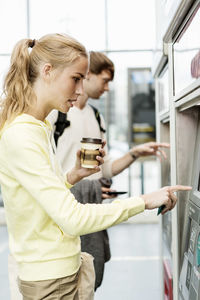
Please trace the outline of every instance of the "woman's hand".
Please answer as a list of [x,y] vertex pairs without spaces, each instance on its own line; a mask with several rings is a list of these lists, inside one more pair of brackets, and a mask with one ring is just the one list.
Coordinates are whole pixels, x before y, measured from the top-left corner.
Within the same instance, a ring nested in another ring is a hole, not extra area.
[[163,214],[170,210],[174,208],[177,202],[177,198],[174,192],[181,191],[189,191],[193,188],[189,186],[178,185],[174,186],[168,186],[164,187],[157,191],[150,193],[151,194],[142,195],[141,198],[143,198],[145,203],[145,209],[152,209],[157,208],[163,205],[165,206],[165,207],[162,212],[162,214]]
[[[86,168],[81,166],[81,150],[78,150],[77,153],[77,157],[75,166],[72,170],[67,173],[67,180],[69,183],[73,185],[82,179],[100,171],[100,167],[98,166],[93,167],[95,168]],[[107,142],[103,141],[102,146],[99,150],[101,154],[101,156],[96,156],[96,160],[100,163],[98,164],[101,165],[104,163],[103,157],[105,156],[105,152],[103,148]]]
[[136,158],[142,156],[147,156],[154,155],[160,158],[163,156],[166,160],[167,157],[165,151],[160,148],[169,148],[170,146],[170,144],[166,143],[148,142],[140,145],[134,146],[130,151]]

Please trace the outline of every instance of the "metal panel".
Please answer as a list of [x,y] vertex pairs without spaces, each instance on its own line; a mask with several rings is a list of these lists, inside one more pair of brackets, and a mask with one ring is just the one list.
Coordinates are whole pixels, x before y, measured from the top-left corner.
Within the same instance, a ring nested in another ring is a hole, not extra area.
[[200,212],[200,208],[198,207],[189,200],[188,205],[189,208],[186,216],[187,222],[187,246],[185,250],[183,263],[181,271],[179,287],[181,299],[188,300],[196,300],[200,299],[200,226],[199,222]]
[[[197,132],[199,111],[196,106],[178,113],[176,113],[176,121],[177,151],[177,183],[185,185],[192,185],[192,176],[193,162]],[[186,223],[185,215],[187,208],[189,197],[189,193],[183,193],[179,193],[180,200],[178,203],[178,235],[180,248],[179,251],[180,262],[182,263],[184,257],[186,238]]]
[[[168,252],[169,260],[173,259],[171,258],[172,252],[171,254],[172,247],[172,243],[171,235],[172,237],[171,217],[171,212],[169,212],[162,216],[162,217],[163,239],[164,243],[163,247],[167,247],[167,249],[163,249],[166,256]],[[170,171],[170,151],[169,149],[165,149],[165,151],[167,155],[167,159],[162,161],[161,168],[161,186],[167,186],[171,184]],[[170,143],[170,124],[169,122],[165,123],[161,122],[160,127],[160,142],[165,142]]]
[[[195,1],[196,0],[181,0],[183,1],[179,1],[179,5],[180,6],[176,7],[176,11],[173,18],[170,23],[166,32],[163,38],[163,41],[166,43],[171,43],[181,24],[186,20],[186,16],[191,7]],[[198,2],[197,0],[196,2]]]
[[190,198],[199,208],[200,206],[200,109],[198,109],[199,113],[198,131],[197,135],[196,136],[195,150],[193,166],[193,170],[192,181],[193,187]]
[[200,2],[196,1],[184,21],[176,35],[174,39],[173,51],[174,59],[174,80],[175,84],[174,89],[175,100],[179,99],[198,87],[200,82],[200,67],[199,62],[200,58],[199,45],[199,35],[197,34],[199,26]]

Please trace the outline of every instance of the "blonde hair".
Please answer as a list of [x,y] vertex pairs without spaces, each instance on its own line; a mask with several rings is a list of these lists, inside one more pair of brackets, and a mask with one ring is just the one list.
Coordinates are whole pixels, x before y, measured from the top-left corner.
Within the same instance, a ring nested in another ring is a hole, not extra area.
[[64,34],[48,34],[36,41],[31,39],[24,39],[19,41],[14,48],[11,57],[11,62],[9,70],[5,78],[3,89],[3,100],[1,101],[0,120],[0,129],[4,126],[5,122],[13,120],[18,115],[27,111],[27,110],[33,103],[37,99],[32,87],[39,74],[39,68],[42,63],[50,63],[53,68],[64,68],[72,63],[81,56],[88,57],[85,47],[73,38]]
[[90,64],[89,69],[90,67],[90,72],[98,75],[99,74],[103,71],[105,70],[110,72],[111,78],[112,81],[114,77],[114,65],[112,61],[104,54],[100,52],[92,51],[90,53]]

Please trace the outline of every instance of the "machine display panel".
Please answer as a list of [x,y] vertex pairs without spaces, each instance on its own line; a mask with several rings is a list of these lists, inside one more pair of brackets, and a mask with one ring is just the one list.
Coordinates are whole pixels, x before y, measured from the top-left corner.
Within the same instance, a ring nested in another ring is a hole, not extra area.
[[197,191],[198,190],[200,193],[200,174],[199,174],[198,187]]
[[199,86],[200,76],[200,50],[199,46],[200,40],[200,36],[198,33],[198,29],[200,25],[200,4],[198,4],[190,18],[180,34],[175,42],[173,47],[174,63],[174,67],[175,87],[174,91],[176,96],[181,94],[186,94],[193,89]]
[[188,243],[186,251],[184,255],[184,259],[181,270],[179,285],[179,290],[181,299],[188,300],[195,300],[200,299],[200,241],[200,208],[196,206],[196,205],[189,201],[188,222],[188,236],[187,234]]
[[192,261],[188,262],[188,267],[190,263],[191,265],[191,274],[189,288],[189,300],[191,299],[192,300],[200,299],[200,226],[198,221],[198,224],[195,229],[195,232],[193,237],[191,237],[192,241],[191,241],[193,253],[193,264]]
[[[197,136],[196,135],[195,152],[193,160],[193,167],[192,186],[193,188],[190,195],[190,200],[195,203],[199,208],[200,206],[200,120],[199,120]],[[199,115],[200,117],[200,114]]]

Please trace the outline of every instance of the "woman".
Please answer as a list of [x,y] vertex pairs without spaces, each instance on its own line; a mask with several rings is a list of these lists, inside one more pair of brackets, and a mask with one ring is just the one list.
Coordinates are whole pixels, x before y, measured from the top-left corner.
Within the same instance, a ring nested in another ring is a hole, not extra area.
[[[84,261],[81,265],[80,244],[80,235],[102,230],[119,223],[146,209],[152,209],[165,204],[164,213],[174,207],[177,200],[173,192],[179,190],[189,190],[190,187],[179,186],[163,188],[151,194],[115,201],[110,204],[89,204],[83,205],[77,202],[70,191],[70,187],[86,176],[99,171],[98,166],[95,170],[81,168],[80,161],[80,150],[77,154],[77,161],[75,167],[65,175],[63,175],[56,160],[50,141],[51,128],[45,118],[53,108],[66,113],[77,99],[82,92],[82,82],[87,72],[88,66],[88,59],[86,50],[81,44],[69,36],[57,34],[47,35],[36,41],[28,39],[21,40],[14,48],[11,59],[11,66],[5,79],[4,90],[5,95],[1,110],[0,129],[0,180],[5,207],[9,236],[10,251],[18,263],[19,271],[19,287],[24,299],[93,299],[93,293],[84,298],[81,272]],[[103,164],[103,160],[99,155],[98,161]],[[102,157],[104,154],[103,149],[101,149]]]

